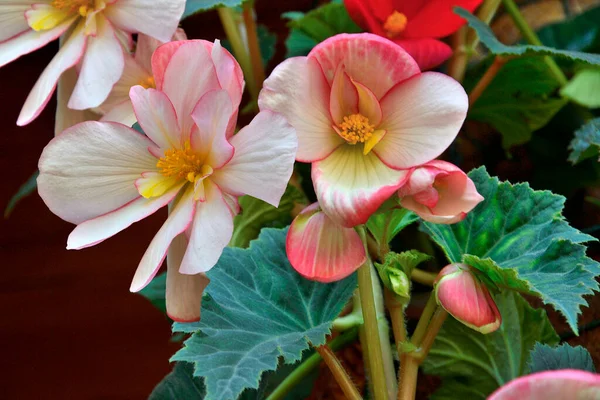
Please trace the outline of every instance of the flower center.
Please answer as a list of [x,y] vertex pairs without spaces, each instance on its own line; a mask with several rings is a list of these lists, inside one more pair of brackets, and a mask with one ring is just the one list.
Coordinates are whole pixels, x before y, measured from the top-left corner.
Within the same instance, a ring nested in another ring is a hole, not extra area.
[[94,11],[94,0],[54,0],[50,3],[51,6],[68,14],[71,15],[78,13],[83,17],[87,16],[88,12]]
[[151,88],[156,88],[155,83],[154,77],[153,76],[149,76],[147,77],[142,79],[138,84],[146,89]]
[[185,144],[183,149],[170,149],[166,151],[164,156],[159,159],[156,165],[163,176],[168,177],[173,177],[179,179],[185,179],[193,184],[198,179],[211,174],[213,170],[210,166],[203,164],[203,161],[191,148],[189,140]]
[[361,114],[352,114],[344,117],[342,122],[339,125],[339,129],[336,129],[337,133],[350,144],[365,143],[373,134],[374,130],[374,126],[369,123],[369,119]]
[[387,19],[384,24],[383,28],[386,32],[389,38],[393,38],[397,36],[405,30],[408,20],[404,14],[397,11],[394,11]]

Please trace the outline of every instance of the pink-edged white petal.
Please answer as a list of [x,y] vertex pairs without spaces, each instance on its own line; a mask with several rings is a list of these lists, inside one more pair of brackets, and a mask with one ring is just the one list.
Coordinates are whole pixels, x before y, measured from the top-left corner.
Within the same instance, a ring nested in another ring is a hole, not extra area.
[[204,41],[194,40],[193,41],[175,42],[168,43],[160,47],[154,54],[170,49],[170,45],[176,44],[177,46],[171,56],[164,72],[164,77],[161,90],[169,97],[176,111],[177,117],[184,136],[189,135],[194,124],[191,115],[201,97],[208,91],[221,89],[211,57],[203,44]]
[[131,33],[142,33],[155,38],[164,42],[170,41],[176,30],[185,7],[185,0],[119,0],[108,5],[104,12],[108,19],[119,28]]
[[123,124],[127,126],[133,126],[137,122],[137,118],[133,109],[133,106],[129,98],[121,103],[115,105],[106,112],[100,119],[100,121],[114,122],[118,122]]
[[352,81],[345,71],[344,64],[339,64],[332,83],[330,95],[330,112],[333,122],[337,125],[343,122],[343,117],[358,113],[359,97],[357,90]]
[[196,202],[196,210],[189,237],[189,243],[179,270],[183,274],[196,274],[210,270],[217,262],[225,248],[231,239],[233,232],[233,215],[218,186],[206,179],[205,184],[205,202]]
[[437,157],[450,145],[457,135],[466,117],[468,106],[468,97],[461,85],[453,79],[443,74],[434,72],[426,72],[401,83],[392,89],[381,101],[383,119],[379,129],[384,129],[388,132],[373,150],[387,165],[393,168],[408,168],[425,163]]
[[274,206],[278,205],[293,171],[294,157],[297,147],[297,141],[294,130],[286,121],[283,116],[267,111],[261,111],[249,125],[245,127],[229,140],[235,149],[234,157],[221,169],[215,171],[212,178],[225,192],[236,196],[247,194],[264,201]]
[[317,60],[321,67],[326,78],[331,85],[335,72],[340,64],[344,65],[347,73],[352,79],[364,85],[372,91],[379,100],[394,86],[420,72],[419,68],[414,60],[405,50],[386,39],[370,33],[360,34],[340,34],[325,40],[312,49],[307,58]]
[[332,282],[345,278],[361,266],[366,260],[366,254],[362,240],[354,228],[348,228],[335,224],[319,207],[317,202],[304,209],[294,220],[287,234],[286,251],[291,264],[298,273],[308,279],[324,282]]
[[78,76],[75,68],[70,68],[62,74],[58,82],[57,89],[57,105],[55,117],[55,136],[61,133],[66,129],[84,121],[92,121],[100,119],[100,115],[90,110],[74,110],[67,107],[68,99],[69,99],[77,81]]
[[120,80],[124,67],[124,58],[122,45],[116,35],[113,26],[104,18],[97,14],[97,28],[95,36],[90,36],[79,74],[79,78],[68,104],[71,109],[87,109],[101,105],[106,100],[114,85]]
[[332,127],[333,123],[329,111],[329,103],[330,89],[317,62],[303,57],[297,57],[288,59],[279,64],[264,83],[258,102],[261,110],[270,110],[282,114],[294,128],[298,137],[298,151],[296,157],[297,161],[308,162],[316,161],[326,157],[341,144],[346,142],[334,132]]
[[600,375],[586,371],[576,370],[564,369],[560,370],[545,371],[524,376],[511,381],[498,389],[488,397],[488,400],[561,400],[566,399],[589,400],[597,400],[600,396]]
[[154,237],[141,260],[133,278],[130,288],[130,292],[136,292],[142,289],[149,283],[159,270],[162,263],[167,254],[170,245],[174,238],[186,230],[193,220],[195,209],[195,203],[193,199],[193,191],[191,187],[187,188],[180,198],[176,199],[167,219]]
[[220,168],[228,162],[234,156],[234,148],[227,139],[227,130],[234,115],[234,109],[228,92],[224,90],[214,90],[205,94],[198,102],[191,115],[198,129],[192,130],[191,143],[192,147],[197,153],[202,155],[204,159],[204,164],[216,169]]
[[31,9],[31,2],[29,1],[26,3],[20,4],[11,2],[10,4],[0,4],[0,26],[2,26],[2,30],[0,32],[0,42],[3,42],[30,29],[30,28],[25,17],[25,12],[29,9]]
[[29,29],[0,43],[0,67],[5,65],[24,55],[34,51],[59,38],[62,34],[66,32],[76,19],[76,17],[74,17],[58,25],[52,29],[39,32]]
[[210,280],[202,273],[194,275],[180,274],[179,269],[180,265],[188,245],[188,241],[184,234],[180,234],[172,241],[168,251],[167,260],[166,297],[166,303],[167,315],[173,320],[179,322],[194,322],[200,320],[201,310],[201,301],[203,292]]
[[179,148],[181,144],[180,128],[175,110],[171,102],[166,94],[155,89],[145,89],[140,86],[133,86],[130,91],[130,95],[131,101],[137,120],[145,134],[162,149]]
[[408,178],[408,170],[395,170],[388,167],[373,153],[363,155],[362,146],[345,145],[340,147],[324,160],[312,164],[312,179],[320,206],[335,223],[347,227],[351,227],[365,223],[368,219]]
[[183,185],[183,183],[173,187],[161,196],[148,199],[140,197],[120,208],[106,214],[84,222],[78,225],[69,236],[67,244],[67,249],[80,249],[94,245],[120,232],[136,222],[154,213],[161,208],[167,205],[177,194]]
[[118,81],[113,87],[109,95],[103,103],[98,108],[105,113],[107,113],[114,107],[130,100],[129,95],[130,90],[133,86],[140,85],[146,87],[150,87],[153,80],[151,70],[147,69],[140,65],[132,55],[126,53],[124,56],[124,66],[122,74]]
[[152,55],[151,63],[152,67],[152,73],[154,77],[157,90],[162,90],[164,79],[164,75],[167,67],[173,55],[181,45],[182,45],[191,41],[185,41],[169,42],[162,45],[157,48]]
[[364,85],[358,82],[353,81],[353,85],[355,86],[358,96],[358,110],[360,114],[368,118],[370,124],[376,127],[381,123],[382,117],[382,112],[381,107],[378,100],[372,91]]
[[[80,23],[73,31],[55,56],[42,73],[28,96],[17,120],[17,125],[22,126],[28,124],[39,115],[50,99],[60,77],[66,70],[74,66],[83,56],[86,46],[87,39],[83,33],[84,25]],[[0,54],[4,54],[2,48],[3,44],[0,44]]]
[[[144,34],[139,34],[137,40],[134,58],[136,62],[143,68],[148,71],[152,71],[152,56],[155,50],[164,43],[164,42]],[[180,41],[187,40],[187,36],[184,30],[180,28],[178,28],[170,41]]]
[[121,124],[90,121],[73,126],[51,140],[42,153],[39,162],[38,192],[50,210],[64,220],[77,224],[117,209],[140,196],[134,183],[144,171],[156,170],[156,158],[149,153],[148,148],[155,146],[147,137]]

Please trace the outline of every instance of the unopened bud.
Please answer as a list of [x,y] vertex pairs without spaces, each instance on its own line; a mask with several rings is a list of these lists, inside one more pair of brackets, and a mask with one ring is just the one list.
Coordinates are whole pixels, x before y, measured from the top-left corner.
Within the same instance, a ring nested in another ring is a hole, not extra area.
[[471,328],[483,334],[491,333],[499,328],[502,322],[500,313],[488,289],[473,273],[470,266],[460,263],[455,263],[447,266],[440,271],[435,284],[435,293],[438,304],[459,321]]

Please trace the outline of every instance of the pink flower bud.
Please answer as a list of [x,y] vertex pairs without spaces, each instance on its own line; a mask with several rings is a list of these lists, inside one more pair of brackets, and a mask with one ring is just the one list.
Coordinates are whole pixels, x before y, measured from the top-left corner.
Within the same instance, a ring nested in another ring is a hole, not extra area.
[[499,328],[502,322],[500,313],[488,289],[472,272],[468,264],[456,263],[445,266],[439,274],[435,284],[435,293],[438,304],[455,318],[467,326],[483,334],[491,333]]

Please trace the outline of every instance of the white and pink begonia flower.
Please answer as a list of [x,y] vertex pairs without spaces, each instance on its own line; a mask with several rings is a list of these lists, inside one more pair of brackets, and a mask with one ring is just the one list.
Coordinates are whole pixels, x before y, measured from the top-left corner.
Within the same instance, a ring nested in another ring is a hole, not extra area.
[[165,42],[169,41],[175,32],[185,6],[185,0],[1,0],[0,5],[0,67],[61,37],[61,45],[59,51],[40,76],[26,100],[17,121],[17,125],[26,125],[38,116],[49,100],[61,75],[72,67],[76,67],[78,72],[77,81],[69,98],[68,108],[83,110],[99,106],[108,96],[113,86],[121,77],[125,62],[124,52],[129,51],[132,33],[141,33]]
[[233,57],[217,43],[191,40],[167,43],[156,50],[152,58],[152,68],[156,89],[134,86],[129,93],[138,121],[146,136],[120,123],[88,121],[74,126],[55,137],[44,150],[39,163],[38,191],[50,210],[65,220],[78,225],[68,238],[67,249],[80,249],[97,244],[169,204],[169,216],[150,244],[137,269],[130,289],[135,292],[146,286],[156,274],[168,252],[167,307],[169,315],[175,320],[190,321],[199,319],[199,293],[206,281],[202,274],[214,266],[232,236],[233,218],[240,210],[237,197],[247,194],[277,206],[292,172],[297,143],[294,130],[282,116],[270,111],[260,112],[250,124],[234,135],[238,109],[244,86],[241,69]]
[[498,389],[487,398],[489,400],[564,400],[568,399],[579,400],[596,400],[600,399],[600,375],[595,373],[579,370],[564,369],[540,372],[520,377],[507,383]]
[[[421,73],[416,62],[406,51],[388,40],[372,34],[343,34],[332,37],[319,44],[305,57],[290,58],[279,65],[265,82],[259,100],[260,110],[271,110],[283,114],[295,129],[298,136],[297,161],[312,163],[312,179],[320,207],[328,218],[321,221],[349,228],[364,224],[375,211],[407,181],[410,169],[430,161],[440,155],[451,143],[458,133],[467,114],[468,102],[467,95],[460,84],[448,76],[434,72]],[[339,259],[336,267],[309,264],[332,259],[323,247],[318,254],[299,246],[307,241],[288,245],[288,256],[293,266],[300,271],[328,271],[321,279],[347,275],[358,267]],[[345,246],[340,235],[340,243],[331,243],[331,250]],[[305,256],[310,253],[316,256],[310,260]],[[345,273],[338,273],[337,268],[343,268]]]
[[462,221],[470,211],[484,199],[478,192],[472,180],[460,169],[451,163],[439,160],[434,160],[416,168],[411,172],[408,181],[399,189],[398,194],[401,199],[401,206],[418,214],[423,219],[429,222],[441,224],[451,224]]

